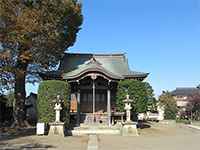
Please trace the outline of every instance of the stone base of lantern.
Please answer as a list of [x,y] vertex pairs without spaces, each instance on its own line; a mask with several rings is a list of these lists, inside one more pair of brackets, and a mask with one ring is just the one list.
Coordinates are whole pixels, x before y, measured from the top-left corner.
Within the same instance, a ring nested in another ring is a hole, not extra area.
[[64,137],[65,136],[64,133],[64,123],[62,122],[55,122],[53,123],[49,123],[50,127],[49,134],[48,135],[63,136]]
[[137,126],[135,122],[125,122],[124,125],[123,125],[121,130],[122,136],[139,136],[137,129]]

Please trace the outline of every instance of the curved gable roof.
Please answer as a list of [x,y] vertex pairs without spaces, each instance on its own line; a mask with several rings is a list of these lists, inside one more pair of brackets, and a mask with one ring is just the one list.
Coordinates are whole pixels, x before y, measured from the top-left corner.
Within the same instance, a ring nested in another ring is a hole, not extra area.
[[[63,79],[70,79],[74,78],[87,71],[96,71],[101,71],[105,74],[115,79],[132,78],[138,78],[136,77],[146,78],[148,74],[149,73],[145,73],[132,71],[129,68],[127,59],[124,54],[120,53],[121,54],[87,54],[69,53],[65,53],[65,56],[64,56],[60,66],[59,70],[63,72]],[[95,60],[96,63],[89,63],[91,60]]]
[[87,61],[83,64],[78,66],[78,69],[76,69],[67,73],[64,73],[63,75],[63,79],[72,79],[80,77],[85,74],[89,72],[98,72],[103,74],[113,79],[121,79],[124,77],[116,75],[109,71],[105,69],[102,65],[102,64],[95,60],[97,59],[93,58],[91,60]]

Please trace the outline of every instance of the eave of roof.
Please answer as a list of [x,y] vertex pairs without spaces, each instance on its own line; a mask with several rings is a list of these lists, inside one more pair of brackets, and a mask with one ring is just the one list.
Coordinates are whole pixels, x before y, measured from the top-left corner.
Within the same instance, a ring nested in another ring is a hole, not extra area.
[[106,69],[102,66],[101,65],[98,61],[95,60],[95,62],[91,62],[91,63],[89,62],[85,64],[79,66],[79,68],[67,73],[63,73],[62,76],[62,78],[68,80],[81,77],[83,75],[90,72],[97,72],[102,73],[108,77],[112,79],[117,79],[115,80],[123,79],[123,77],[121,76],[116,75]]
[[146,78],[147,77],[149,73],[138,72],[132,71],[129,68],[128,61],[125,55],[125,53],[121,53],[101,54],[81,53],[66,53],[64,57],[63,56],[63,60],[61,63],[59,70],[64,73],[63,74],[62,77],[65,79],[69,77],[71,78],[75,77],[82,72],[84,72],[83,69],[85,68],[89,70],[95,71],[95,67],[89,67],[90,69],[84,66],[86,62],[92,59],[93,58],[98,62],[100,63],[102,68],[99,70],[103,70],[109,74],[113,75],[111,76],[116,76],[120,79],[128,79],[141,78],[142,80]]
[[[92,72],[101,73],[110,78],[119,80],[124,79],[138,79],[143,80],[150,74],[148,73],[132,71],[129,68],[128,62],[125,53],[121,53],[103,54],[99,54],[79,53],[66,53],[64,56],[60,66],[58,70],[57,71],[53,71],[42,73],[40,73],[40,76],[44,78],[51,79],[55,78],[58,79],[62,79],[69,80],[81,77],[84,74]],[[92,63],[91,59],[95,61]]]
[[125,79],[126,78],[146,78],[149,74],[150,73],[139,72],[131,71],[130,74],[127,75],[123,75]]

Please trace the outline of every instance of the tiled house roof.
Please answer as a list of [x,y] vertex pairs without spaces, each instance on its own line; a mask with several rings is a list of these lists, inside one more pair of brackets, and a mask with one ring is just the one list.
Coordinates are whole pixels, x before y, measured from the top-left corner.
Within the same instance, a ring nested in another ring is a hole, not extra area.
[[185,87],[186,88],[177,88],[173,91],[170,93],[174,96],[191,96],[196,94],[200,94],[200,89],[198,88],[191,88],[193,87],[189,88]]

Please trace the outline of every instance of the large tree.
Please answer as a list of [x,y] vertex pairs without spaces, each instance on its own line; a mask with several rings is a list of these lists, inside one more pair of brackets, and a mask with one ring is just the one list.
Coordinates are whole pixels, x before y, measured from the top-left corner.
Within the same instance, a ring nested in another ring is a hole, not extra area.
[[65,50],[74,44],[76,37],[82,23],[81,4],[76,0],[0,0],[0,50],[2,56],[4,52],[9,57],[2,57],[0,63],[1,68],[0,73],[12,73],[15,82],[14,83],[15,98],[16,100],[14,117],[15,119],[15,124],[19,126],[24,126],[25,116],[25,105],[24,107],[25,99],[25,80],[27,73],[27,68],[30,63],[38,64],[43,67],[48,68],[55,66],[63,55]]

